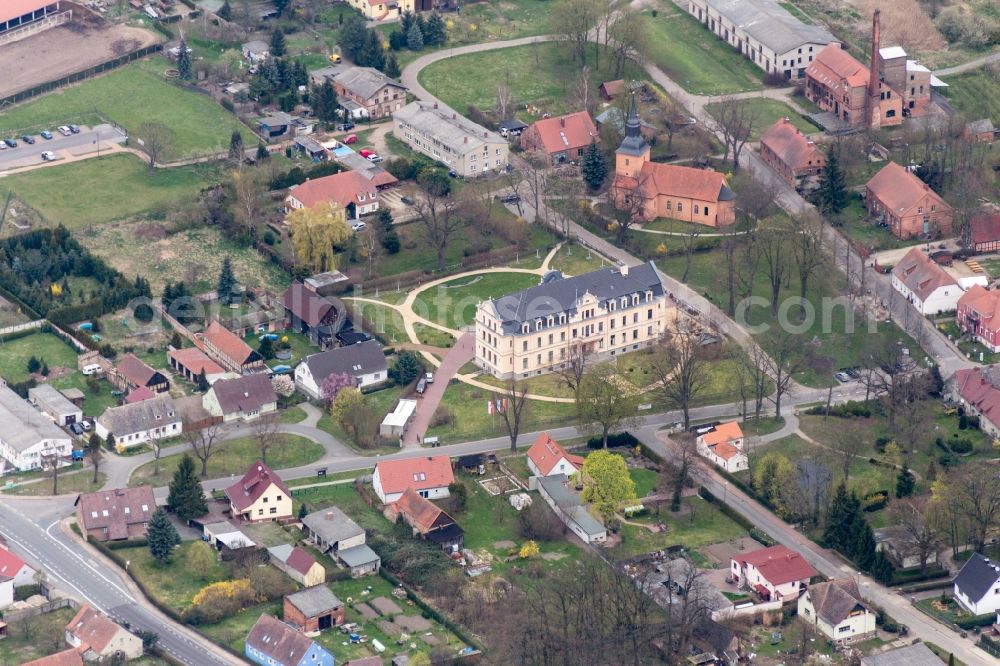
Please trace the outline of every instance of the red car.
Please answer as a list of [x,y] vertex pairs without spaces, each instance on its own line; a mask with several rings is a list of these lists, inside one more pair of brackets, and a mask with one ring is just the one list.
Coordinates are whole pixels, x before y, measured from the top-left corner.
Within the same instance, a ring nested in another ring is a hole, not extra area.
[[363,149],[359,151],[359,153],[362,157],[367,158],[374,154],[374,151],[372,151],[367,149]]
[[343,141],[343,143],[348,144],[352,144],[357,142],[358,138],[356,134],[349,134]]

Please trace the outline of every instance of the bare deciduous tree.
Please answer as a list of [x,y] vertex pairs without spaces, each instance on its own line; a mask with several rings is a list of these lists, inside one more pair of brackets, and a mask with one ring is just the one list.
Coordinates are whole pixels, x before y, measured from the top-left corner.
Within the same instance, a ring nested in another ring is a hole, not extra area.
[[845,484],[849,479],[851,464],[865,452],[869,446],[863,435],[864,431],[856,420],[844,419],[838,426],[831,439],[830,444],[840,458],[841,470]]
[[889,515],[894,524],[898,525],[904,534],[907,541],[911,544],[919,559],[921,572],[925,572],[931,556],[935,554],[940,546],[940,536],[932,521],[928,519],[926,501],[913,498],[906,498],[891,505],[889,509]]
[[519,435],[523,418],[526,412],[527,403],[526,396],[529,388],[526,383],[511,379],[506,384],[503,392],[495,394],[494,400],[503,400],[500,410],[500,414],[510,439],[510,447],[512,454],[517,452],[517,439]]
[[262,198],[265,187],[263,175],[258,168],[235,170],[232,175],[233,192],[236,205],[237,217],[241,222],[245,234],[250,238],[261,213],[262,203]]
[[215,451],[215,446],[221,433],[219,424],[213,424],[201,429],[194,429],[189,422],[184,422],[183,436],[191,448],[195,456],[201,463],[200,477],[204,478],[208,476],[208,462]]
[[824,245],[824,224],[822,218],[814,213],[807,213],[797,220],[794,224],[796,228],[791,243],[793,256],[799,280],[800,292],[800,320],[804,320],[806,315],[805,304],[808,294],[808,286],[813,275],[827,264],[828,259]]
[[283,436],[279,433],[280,423],[280,419],[278,413],[271,413],[269,414],[263,414],[252,422],[252,427],[253,433],[258,445],[261,461],[267,463],[267,454],[270,449],[281,442]]
[[140,124],[137,129],[137,139],[147,155],[150,169],[154,169],[159,164],[164,153],[169,150],[172,144],[172,134],[170,129],[163,124],[155,121],[148,121]]
[[710,129],[720,135],[724,143],[724,163],[731,154],[734,172],[739,170],[739,159],[745,144],[749,141],[758,116],[757,107],[749,103],[749,100],[730,97],[724,97],[721,101],[715,104],[712,119],[708,124]]
[[587,368],[589,355],[584,344],[577,342],[570,342],[566,348],[566,353],[565,364],[557,372],[561,379],[561,382],[567,386],[576,395],[578,392]]
[[515,102],[512,90],[509,84],[509,73],[508,71],[507,82],[497,86],[496,107],[498,117],[502,120],[510,118],[513,114]]
[[604,363],[591,368],[584,376],[577,394],[577,409],[578,419],[581,428],[601,435],[604,448],[607,448],[608,435],[613,431],[627,429],[638,423],[636,391],[630,389],[618,374],[614,366]]
[[458,232],[467,226],[468,222],[460,213],[457,199],[450,194],[443,196],[432,187],[421,187],[420,192],[415,201],[413,206],[418,214],[426,239],[435,250],[437,258],[437,267],[439,271],[443,271],[445,267],[445,259],[448,246]]
[[642,223],[646,217],[647,199],[645,193],[646,183],[650,175],[639,172],[635,178],[620,178],[615,181],[611,194],[610,200],[616,227],[616,241],[618,245],[624,244],[629,231],[634,225]]
[[654,350],[649,367],[656,382],[655,389],[662,397],[667,407],[681,410],[683,426],[686,430],[690,423],[690,409],[692,402],[709,383],[709,376],[705,369],[709,359],[707,349],[702,343],[702,331],[690,320],[677,318],[666,330]]
[[61,463],[61,458],[55,450],[47,453],[43,452],[40,457],[42,468],[50,473],[52,481],[52,495],[58,495],[58,485],[59,471]]
[[[611,69],[613,78],[617,78],[622,76],[629,60],[640,62],[646,43],[644,25],[640,14],[629,6],[619,7],[617,18],[606,31],[606,35],[610,37],[611,51]],[[609,7],[614,7],[613,3],[607,3]]]
[[767,353],[764,358],[768,374],[772,377],[775,383],[775,418],[779,418],[781,414],[781,400],[790,387],[793,380],[793,376],[803,369],[805,357],[803,353],[801,336],[779,328],[774,328],[765,335],[761,346]]
[[987,535],[997,526],[1000,515],[1000,484],[997,480],[997,470],[991,465],[963,465],[950,471],[946,478],[948,499],[951,511],[956,512],[967,520],[968,537],[970,543],[976,552],[983,553],[987,542]]
[[770,287],[770,307],[772,317],[776,317],[778,313],[780,291],[787,278],[787,273],[792,266],[788,256],[791,252],[791,237],[792,231],[786,223],[772,222],[759,230],[757,235],[762,261]]

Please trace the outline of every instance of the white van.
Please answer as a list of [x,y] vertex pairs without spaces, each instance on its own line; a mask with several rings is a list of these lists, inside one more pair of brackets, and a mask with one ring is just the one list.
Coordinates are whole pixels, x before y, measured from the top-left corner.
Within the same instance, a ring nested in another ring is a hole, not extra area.
[[82,368],[82,373],[87,376],[101,373],[101,366],[98,364],[90,364]]

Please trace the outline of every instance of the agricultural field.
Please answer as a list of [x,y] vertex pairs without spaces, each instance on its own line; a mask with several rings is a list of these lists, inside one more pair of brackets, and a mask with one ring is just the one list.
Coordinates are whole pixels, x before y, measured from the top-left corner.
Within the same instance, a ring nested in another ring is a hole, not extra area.
[[158,294],[166,282],[185,280],[194,294],[214,290],[225,255],[231,258],[236,278],[247,287],[266,286],[280,294],[291,280],[286,273],[262,257],[256,250],[236,244],[224,237],[217,227],[203,226],[171,233],[169,225],[158,221],[138,220],[91,226],[77,234],[79,242],[125,275],[142,275],[149,280],[154,294]]
[[[119,154],[36,170],[6,177],[0,185],[0,193],[13,192],[15,196],[44,216],[51,225],[62,224],[72,231],[150,211],[163,215],[183,202],[189,201],[202,189],[220,180],[219,167],[204,164],[165,169],[151,170],[138,156]],[[146,258],[141,252],[133,257],[144,262]]]
[[[506,82],[514,93],[516,105],[521,106],[527,104],[538,108],[538,113],[560,114],[577,110],[578,106],[571,98],[573,88],[580,66],[568,58],[566,46],[556,43],[542,43],[453,57],[434,63],[420,72],[419,81],[430,92],[460,113],[465,113],[471,104],[484,111],[495,108],[497,82]],[[591,85],[594,89],[611,76],[606,67],[607,59],[603,59],[600,69],[590,69]],[[631,64],[624,73],[625,79],[642,79],[641,71]]]
[[[747,104],[751,113],[755,114],[755,121],[750,136],[750,141],[758,141],[763,133],[782,118],[788,118],[791,123],[805,135],[820,131],[817,127],[808,121],[789,105],[777,100],[765,98],[747,100]],[[705,107],[713,115],[718,108],[718,104],[710,104]]]
[[124,128],[131,135],[141,135],[139,129],[142,124],[150,122],[160,123],[168,129],[170,137],[164,156],[167,161],[228,150],[231,132],[238,129],[244,136],[244,141],[248,146],[256,142],[251,131],[209,96],[186,90],[168,81],[163,72],[171,65],[161,57],[152,57],[12,107],[0,114],[0,134],[19,134],[27,130],[33,133],[71,122],[91,122],[97,118],[109,120]]
[[763,71],[712,34],[709,30],[679,7],[670,3],[662,3],[662,9],[655,17],[652,12],[644,11],[642,16],[647,46],[646,54],[652,62],[688,92],[701,95],[718,95],[762,89]]

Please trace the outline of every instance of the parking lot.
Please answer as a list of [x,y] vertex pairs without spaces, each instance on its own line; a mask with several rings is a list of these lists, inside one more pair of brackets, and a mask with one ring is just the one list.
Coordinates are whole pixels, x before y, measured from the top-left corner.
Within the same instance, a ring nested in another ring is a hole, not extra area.
[[56,157],[55,163],[62,159],[97,151],[99,140],[102,147],[124,143],[127,137],[125,133],[111,125],[103,124],[93,127],[81,126],[79,133],[64,136],[58,132],[56,127],[52,127],[53,138],[48,140],[34,134],[35,143],[31,145],[24,142],[20,136],[2,136],[0,139],[12,138],[18,143],[17,147],[0,150],[0,172],[16,168],[35,165],[43,162],[42,153],[48,151],[54,153]]

